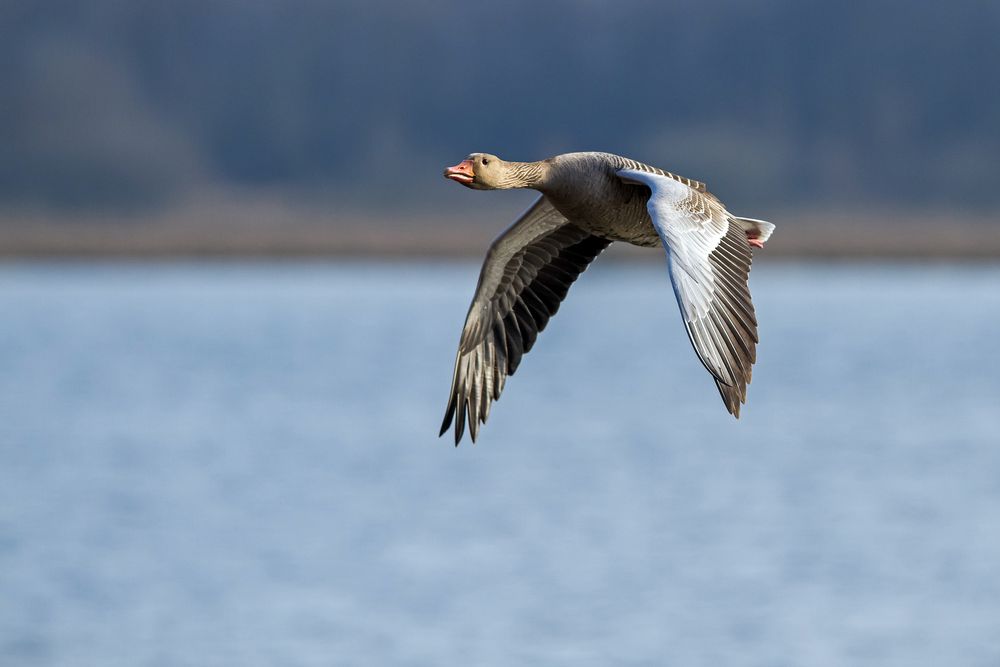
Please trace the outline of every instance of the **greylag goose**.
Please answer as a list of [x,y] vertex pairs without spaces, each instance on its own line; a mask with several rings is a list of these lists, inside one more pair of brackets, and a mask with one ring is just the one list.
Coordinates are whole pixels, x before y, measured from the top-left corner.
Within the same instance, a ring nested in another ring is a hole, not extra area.
[[487,153],[474,153],[444,172],[444,177],[476,190],[531,188],[542,193],[535,203],[489,246],[460,339],[441,436],[454,424],[455,444],[459,444],[467,423],[474,443],[505,383],[564,299],[571,284],[612,241],[620,241],[644,247],[664,246],[670,278],[689,338],[700,361],[712,375],[728,411],[738,418],[756,357],[757,323],[748,285],[753,246],[761,249],[775,228],[770,222],[733,216],[701,183],[618,155],[590,152],[565,154],[537,162],[509,162]]

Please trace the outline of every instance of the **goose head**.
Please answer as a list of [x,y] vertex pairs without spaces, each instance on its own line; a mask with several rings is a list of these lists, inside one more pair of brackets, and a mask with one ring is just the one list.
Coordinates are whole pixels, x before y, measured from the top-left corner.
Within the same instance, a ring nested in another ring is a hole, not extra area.
[[473,189],[485,190],[494,189],[505,189],[511,187],[508,175],[507,163],[494,155],[485,153],[473,153],[456,165],[445,169],[444,177]]

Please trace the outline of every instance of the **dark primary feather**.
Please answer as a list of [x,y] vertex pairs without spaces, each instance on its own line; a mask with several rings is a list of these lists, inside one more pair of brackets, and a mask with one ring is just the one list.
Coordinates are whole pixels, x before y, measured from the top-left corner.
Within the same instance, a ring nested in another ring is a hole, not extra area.
[[[723,400],[729,412],[738,418],[741,404],[746,402],[747,387],[752,377],[752,366],[756,361],[757,321],[748,286],[752,255],[743,231],[736,224],[730,224],[726,234],[709,257],[716,283],[712,308],[704,326],[698,328],[699,334],[698,343],[692,333],[692,322],[685,323],[698,356],[713,375]],[[703,347],[714,347],[725,364],[727,372],[720,376],[704,359]]]
[[469,310],[457,353],[449,400],[441,429],[442,436],[454,422],[456,445],[461,441],[467,420],[472,440],[476,439],[480,425],[486,421],[492,402],[499,398],[507,376],[514,374],[524,354],[530,350],[539,334],[557,311],[570,286],[596,256],[609,245],[611,241],[592,235],[567,221],[542,196],[522,217],[493,243],[483,265],[475,296]]

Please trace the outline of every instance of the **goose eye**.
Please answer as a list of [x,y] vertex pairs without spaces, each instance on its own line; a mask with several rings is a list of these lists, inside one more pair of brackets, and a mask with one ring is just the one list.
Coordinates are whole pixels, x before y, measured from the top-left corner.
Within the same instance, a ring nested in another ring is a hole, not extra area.
[[482,161],[482,163],[484,166],[489,164],[489,160],[485,158],[483,158]]

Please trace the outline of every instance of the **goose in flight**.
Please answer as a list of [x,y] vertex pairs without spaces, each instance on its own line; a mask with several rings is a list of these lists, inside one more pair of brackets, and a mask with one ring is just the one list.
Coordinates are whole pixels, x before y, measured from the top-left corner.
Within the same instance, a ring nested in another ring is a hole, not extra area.
[[762,248],[775,227],[770,222],[733,216],[704,184],[615,154],[589,152],[565,154],[537,162],[507,162],[492,154],[474,153],[444,172],[444,177],[476,190],[531,188],[542,193],[532,206],[489,246],[461,335],[441,436],[454,424],[455,444],[460,442],[467,422],[473,442],[504,386],[566,296],[571,284],[603,250],[616,240],[644,247],[662,246],[666,252],[669,275],[687,333],[699,359],[713,377],[727,410],[738,419],[756,357],[757,322],[747,283],[754,248]]

